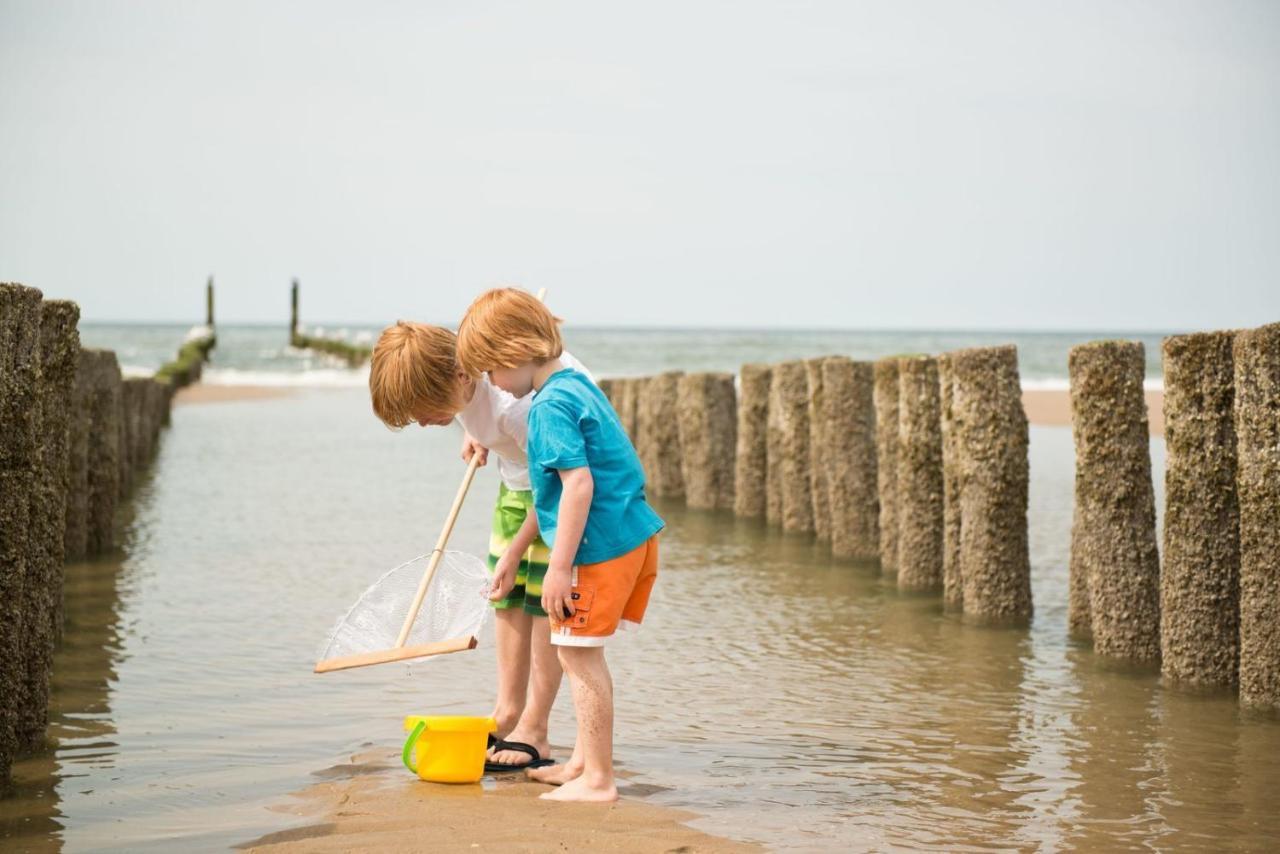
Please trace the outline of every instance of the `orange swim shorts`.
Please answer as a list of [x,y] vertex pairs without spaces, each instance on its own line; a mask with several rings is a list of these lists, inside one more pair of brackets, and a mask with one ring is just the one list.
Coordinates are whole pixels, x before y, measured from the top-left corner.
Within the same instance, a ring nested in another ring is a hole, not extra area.
[[558,619],[559,615],[551,614],[551,640],[552,645],[584,646],[602,646],[617,630],[638,628],[644,616],[657,573],[658,559],[658,538],[655,534],[639,547],[621,556],[595,564],[584,564],[574,567],[572,581],[575,613],[566,619]]

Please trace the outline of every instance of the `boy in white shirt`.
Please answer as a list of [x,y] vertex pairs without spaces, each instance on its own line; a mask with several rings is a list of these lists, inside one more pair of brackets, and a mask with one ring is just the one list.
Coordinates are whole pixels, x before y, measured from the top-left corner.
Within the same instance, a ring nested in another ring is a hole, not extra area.
[[[445,426],[457,419],[464,429],[462,460],[469,462],[476,453],[485,465],[490,450],[497,454],[501,482],[490,535],[489,564],[494,574],[489,596],[496,611],[498,682],[494,715],[498,728],[486,766],[488,772],[514,771],[552,764],[547,731],[550,711],[561,683],[562,669],[550,640],[550,624],[541,605],[542,582],[549,560],[549,549],[539,535],[525,451],[530,397],[516,398],[492,384],[486,376],[471,377],[459,367],[456,357],[456,337],[449,329],[402,321],[383,330],[371,357],[370,389],[374,412],[386,425],[397,429],[416,422],[421,426]],[[561,358],[564,365],[587,374],[586,368],[566,352]]]

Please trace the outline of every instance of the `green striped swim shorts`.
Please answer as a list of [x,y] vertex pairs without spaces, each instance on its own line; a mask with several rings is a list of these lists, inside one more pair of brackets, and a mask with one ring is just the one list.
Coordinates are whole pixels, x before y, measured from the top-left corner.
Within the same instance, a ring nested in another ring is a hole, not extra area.
[[[492,605],[498,609],[521,608],[528,614],[543,617],[548,616],[541,606],[542,585],[551,553],[539,535],[532,543],[519,565],[515,585],[507,596]],[[532,490],[512,490],[501,483],[493,517],[489,548],[488,564],[491,571],[495,568],[499,559],[516,535],[528,515],[534,512]]]

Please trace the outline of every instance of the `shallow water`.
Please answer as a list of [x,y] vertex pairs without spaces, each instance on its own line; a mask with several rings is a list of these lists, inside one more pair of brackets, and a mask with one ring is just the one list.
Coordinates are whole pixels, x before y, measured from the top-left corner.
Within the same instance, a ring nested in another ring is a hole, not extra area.
[[[665,505],[664,563],[644,631],[610,647],[618,694],[617,751],[637,794],[700,813],[703,829],[784,848],[1155,848],[1261,849],[1280,835],[1280,722],[1243,716],[1229,696],[1191,696],[1162,689],[1156,674],[1119,671],[1065,640],[1066,561],[1071,510],[1071,439],[1066,428],[1032,428],[1031,538],[1037,615],[1030,630],[981,630],[942,613],[938,598],[899,595],[871,566],[833,561],[819,544],[725,516]],[[68,567],[68,631],[56,663],[50,751],[16,766],[17,797],[0,802],[0,847],[71,850],[194,850],[223,848],[283,827],[290,819],[266,808],[368,745],[395,747],[405,713],[488,714],[492,698],[491,627],[478,650],[420,664],[313,676],[313,652],[333,619],[383,570],[429,549],[463,468],[456,457],[457,434],[447,430],[385,431],[369,413],[365,394],[341,389],[276,400],[179,407],[155,465],[127,511],[125,544],[119,558]],[[482,553],[496,479],[486,470],[476,481],[453,546]],[[572,742],[572,718],[566,689],[553,717],[553,742]],[[1152,445],[1156,473],[1163,468],[1163,445]]]

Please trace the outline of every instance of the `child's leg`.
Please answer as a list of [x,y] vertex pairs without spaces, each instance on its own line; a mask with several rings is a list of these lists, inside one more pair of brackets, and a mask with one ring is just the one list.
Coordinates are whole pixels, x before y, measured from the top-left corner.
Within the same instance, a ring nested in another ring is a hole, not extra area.
[[612,760],[613,724],[613,685],[601,646],[564,646],[559,648],[561,661],[570,678],[578,724],[576,752],[581,752],[582,773],[559,788],[541,795],[544,799],[582,801],[611,801],[617,799]]
[[515,727],[525,707],[530,668],[530,638],[531,618],[521,607],[497,609],[495,613],[495,640],[497,664],[497,693],[493,715],[496,722],[498,737],[503,737]]
[[[520,718],[503,738],[509,741],[526,743],[534,747],[542,758],[549,758],[551,749],[548,737],[549,716],[561,683],[562,669],[556,650],[550,643],[550,626],[547,618],[534,616],[525,611],[525,615],[532,623],[529,634],[529,651],[526,659],[532,662],[528,679],[528,691]],[[528,754],[521,751],[496,751],[491,757],[491,761],[503,764],[523,764],[529,760]]]
[[[526,565],[522,562],[517,574],[515,586],[505,598],[495,603],[495,638],[497,669],[497,689],[493,717],[497,723],[497,735],[502,738],[515,727],[524,709],[530,669],[530,618],[524,609],[526,579]],[[489,546],[489,566],[492,571],[510,545],[525,517],[525,502],[521,492],[510,490],[501,483],[492,521]]]

